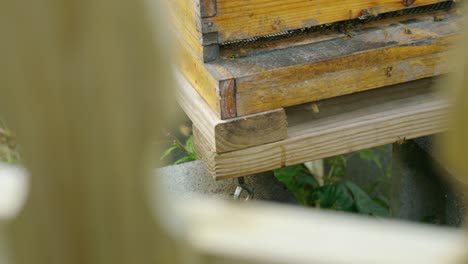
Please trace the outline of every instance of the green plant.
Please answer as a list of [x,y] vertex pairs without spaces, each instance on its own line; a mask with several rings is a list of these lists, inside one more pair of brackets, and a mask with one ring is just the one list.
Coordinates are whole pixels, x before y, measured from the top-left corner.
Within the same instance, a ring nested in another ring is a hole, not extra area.
[[16,140],[9,129],[0,121],[0,161],[8,163],[15,163],[19,162],[20,158],[17,148]]
[[185,154],[186,155],[181,158],[180,158],[174,162],[174,164],[178,164],[195,160],[199,159],[198,158],[193,143],[193,137],[191,134],[183,145],[180,141],[180,140],[175,137],[172,137],[172,146],[165,150],[163,154],[160,158],[160,160],[163,160],[176,150],[178,149],[182,150]]
[[[390,176],[391,170],[384,170],[378,156],[371,150],[365,150],[346,156],[342,155],[329,159],[329,170],[323,179],[323,184],[321,185],[315,176],[311,174],[307,168],[303,164],[291,166],[275,170],[274,173],[275,177],[287,187],[304,206],[336,210],[341,211],[352,212],[376,216],[389,216],[389,210],[388,199],[384,196],[370,197],[378,186],[386,182]],[[362,159],[372,162],[384,173],[369,187],[367,192],[346,178],[346,169],[349,159],[356,154]]]

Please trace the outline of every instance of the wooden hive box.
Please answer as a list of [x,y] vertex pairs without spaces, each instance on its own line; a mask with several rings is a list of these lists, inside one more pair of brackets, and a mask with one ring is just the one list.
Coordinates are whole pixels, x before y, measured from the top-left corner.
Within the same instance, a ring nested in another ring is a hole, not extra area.
[[356,0],[342,1],[300,0],[169,0],[173,24],[176,29],[188,43],[196,54],[206,62],[218,58],[219,54],[219,45],[262,36],[278,34],[287,31],[369,16],[374,16],[384,13],[443,2],[439,0]]
[[[236,177],[315,159],[322,158],[397,141],[401,138],[411,138],[443,131],[443,120],[447,105],[432,95],[426,79],[448,72],[447,53],[457,38],[458,30],[458,16],[452,11],[453,1],[347,1],[345,5],[340,1],[280,0],[179,0],[171,2],[172,25],[177,39],[179,81],[178,97],[182,107],[194,123],[195,145],[216,179]],[[346,135],[350,131],[367,134],[367,138],[363,140],[360,136]],[[406,120],[414,125],[398,124],[396,120]],[[401,112],[394,112],[391,105],[399,105]],[[321,140],[336,142],[331,145],[320,144]],[[362,119],[376,118],[362,125]],[[306,150],[302,149],[303,144],[313,144]],[[383,125],[391,128],[374,130]],[[352,129],[352,122],[361,125]],[[402,88],[397,84],[410,83]],[[400,115],[407,115],[408,119],[402,119]],[[379,104],[373,103],[374,96]],[[354,103],[358,108],[348,106]]]

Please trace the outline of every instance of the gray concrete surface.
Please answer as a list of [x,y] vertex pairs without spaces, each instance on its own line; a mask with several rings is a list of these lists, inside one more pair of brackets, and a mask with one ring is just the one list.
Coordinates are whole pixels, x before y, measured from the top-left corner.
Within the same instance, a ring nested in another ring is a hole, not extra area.
[[[189,198],[196,194],[203,194],[223,199],[233,199],[233,194],[238,184],[237,179],[231,179],[219,181],[214,181],[207,171],[202,161],[191,162],[160,168],[158,172],[164,186],[169,192],[178,197]],[[297,200],[281,183],[277,181],[271,172],[257,174],[252,177],[246,177],[245,182],[253,191],[255,200],[271,201],[285,203],[297,204]]]
[[456,191],[447,178],[447,174],[441,173],[441,167],[434,158],[432,154],[432,144],[428,138],[411,141],[403,145],[395,145],[393,153],[392,202],[393,215],[398,218],[412,221],[454,226],[461,226],[463,222],[464,211],[463,198],[460,193]]

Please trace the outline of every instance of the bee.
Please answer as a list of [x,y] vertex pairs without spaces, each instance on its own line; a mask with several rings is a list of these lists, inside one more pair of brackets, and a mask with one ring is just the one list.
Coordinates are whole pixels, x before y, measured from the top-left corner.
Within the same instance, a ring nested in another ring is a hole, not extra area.
[[320,110],[317,104],[316,103],[312,103],[310,106],[310,109],[315,113],[319,113],[320,111]]
[[412,34],[412,32],[410,28],[406,26],[405,25],[403,32],[406,34]]
[[414,4],[415,0],[403,0],[403,5],[406,7],[408,7]]
[[359,20],[363,20],[376,16],[370,11],[372,10],[366,9],[362,9],[359,14],[358,17]]
[[407,141],[406,142],[406,137],[401,137],[403,138],[399,137],[398,136],[398,141],[397,139],[396,144],[401,145],[405,144]]
[[394,67],[391,66],[387,67],[385,71],[386,71],[386,75],[387,77],[391,77],[393,72],[393,68]]
[[273,24],[272,23],[272,28],[277,31],[281,31],[281,25],[282,21],[280,20],[275,20]]
[[241,48],[239,52],[240,52],[240,56],[244,57],[245,56],[247,55],[248,51],[246,49],[242,48]]

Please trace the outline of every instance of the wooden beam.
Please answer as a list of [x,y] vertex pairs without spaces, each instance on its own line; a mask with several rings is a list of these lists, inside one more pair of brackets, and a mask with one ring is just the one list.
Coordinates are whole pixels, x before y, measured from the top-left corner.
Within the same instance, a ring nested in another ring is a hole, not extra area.
[[210,172],[217,180],[248,175],[304,162],[333,156],[396,142],[404,138],[409,139],[441,132],[446,129],[448,104],[445,100],[435,95],[430,89],[432,79],[421,80],[361,93],[327,100],[317,103],[319,110],[318,114],[312,111],[310,105],[302,105],[287,110],[289,126],[287,139],[276,142],[232,152],[219,154],[211,151],[206,147],[207,137],[199,127],[194,128],[195,144],[196,148],[200,155],[205,161]]
[[222,110],[227,108],[221,103],[220,88],[220,83],[230,79],[230,74],[226,71],[219,72],[215,69],[220,68],[215,65],[203,64],[203,61],[197,56],[195,51],[190,46],[177,32],[174,32],[175,38],[175,45],[177,52],[177,67],[197,90],[199,93],[213,110],[219,118],[223,119],[235,117],[227,114],[235,112],[235,110],[230,111]]
[[0,110],[2,118],[15,133],[21,146],[22,162],[31,175],[30,188],[25,206],[17,218],[4,229],[4,222],[0,220],[0,240],[6,235],[12,264],[75,264],[182,263],[178,244],[169,235],[161,219],[179,219],[163,212],[170,210],[153,211],[148,204],[169,206],[161,188],[150,193],[158,193],[149,200],[148,177],[154,169],[148,150],[160,133],[164,113],[172,111],[164,90],[172,86],[168,45],[163,42],[165,28],[161,26],[165,20],[163,13],[149,16],[149,4],[161,9],[160,1],[86,0],[66,3],[52,0],[24,3],[16,1],[2,2],[0,12],[2,39],[0,46]]
[[292,264],[317,263],[343,264],[354,263],[384,263],[388,264],[411,263],[437,264],[442,263],[457,263],[464,259],[467,240],[463,230],[438,226],[418,224],[400,221],[372,218],[334,212],[330,210],[320,210],[280,205],[273,203],[257,203],[241,204],[210,199],[211,200],[183,200],[178,203],[182,206],[180,218],[186,220],[188,228],[187,242],[209,259],[203,259],[202,263],[223,263],[227,264],[242,263],[288,263]]
[[[201,34],[197,33],[195,26],[195,19],[192,13],[187,10],[189,8],[194,8],[195,4],[191,1],[187,1],[192,4],[186,8],[176,5],[177,2],[170,1],[168,12],[170,20],[170,25],[176,32],[182,36],[184,40],[191,48],[199,58],[203,58],[203,47],[200,43],[202,39]],[[190,13],[193,16],[189,16]]]
[[199,59],[205,62],[211,61],[217,59],[219,56],[218,33],[216,32],[202,34],[201,25],[201,17],[210,17],[216,15],[216,4],[215,0],[202,0],[204,1],[196,0],[169,0],[168,3],[168,10],[170,21],[170,25],[181,35],[184,40],[196,54]]
[[203,99],[181,74],[177,74],[177,95],[178,101],[182,108],[192,121],[207,137],[206,146],[213,152],[221,153],[273,142],[287,138],[287,124],[286,115],[284,109],[278,109],[258,114],[237,118],[225,120],[220,120],[215,113],[207,104]]
[[202,18],[212,17],[216,15],[217,13],[217,5],[216,0],[198,0],[200,3],[200,13]]

